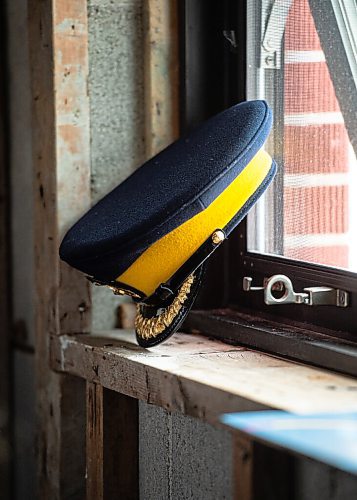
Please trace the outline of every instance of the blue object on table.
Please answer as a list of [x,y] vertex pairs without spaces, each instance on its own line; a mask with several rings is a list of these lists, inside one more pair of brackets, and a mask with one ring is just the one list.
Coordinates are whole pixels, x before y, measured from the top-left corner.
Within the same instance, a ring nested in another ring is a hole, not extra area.
[[279,411],[259,411],[251,412],[226,414],[221,417],[221,421],[227,425],[266,442],[274,444],[285,449],[290,450],[353,474],[357,474],[357,413],[327,413],[300,415]]

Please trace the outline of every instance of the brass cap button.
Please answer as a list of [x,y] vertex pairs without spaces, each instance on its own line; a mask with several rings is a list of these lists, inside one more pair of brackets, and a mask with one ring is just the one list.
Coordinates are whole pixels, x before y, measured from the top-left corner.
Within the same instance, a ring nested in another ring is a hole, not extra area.
[[222,242],[225,238],[225,235],[223,231],[219,230],[216,230],[212,235],[212,242],[217,245],[218,244]]

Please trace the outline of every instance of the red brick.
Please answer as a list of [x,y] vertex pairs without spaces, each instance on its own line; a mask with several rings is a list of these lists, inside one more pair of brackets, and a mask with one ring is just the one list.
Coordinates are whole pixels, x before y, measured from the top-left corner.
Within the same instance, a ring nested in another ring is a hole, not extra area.
[[338,112],[340,109],[327,66],[325,62],[317,63],[297,63],[284,65],[284,114],[320,112]]
[[331,124],[327,125],[293,126],[284,126],[284,169],[286,173],[315,173],[344,172],[348,172],[348,136],[344,124]]
[[315,247],[310,247],[288,248],[285,249],[284,253],[286,257],[307,262],[343,268],[348,268],[349,264],[349,247],[346,245],[337,246]]
[[289,235],[319,234],[330,233],[345,233],[348,229],[348,186],[325,186],[296,188],[288,187],[284,189],[284,234]]
[[285,33],[285,50],[321,50],[321,47],[318,35],[316,31],[314,21],[312,17],[308,2],[308,0],[294,0],[289,12]]

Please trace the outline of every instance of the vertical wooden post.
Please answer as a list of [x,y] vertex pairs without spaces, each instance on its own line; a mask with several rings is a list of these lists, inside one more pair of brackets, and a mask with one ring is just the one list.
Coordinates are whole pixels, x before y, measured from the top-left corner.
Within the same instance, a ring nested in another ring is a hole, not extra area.
[[114,498],[121,498],[129,500],[137,500],[139,496],[138,459],[138,401],[122,394],[111,391],[93,383],[87,383],[87,500],[108,500]]
[[89,120],[89,108],[87,88],[88,65],[87,44],[87,19],[86,0],[28,0],[32,104],[33,171],[35,244],[35,302],[36,334],[35,351],[36,359],[38,431],[37,448],[38,476],[38,497],[55,499],[64,498],[83,498],[85,483],[84,449],[82,454],[78,451],[84,447],[85,420],[84,415],[84,385],[81,381],[52,372],[49,365],[50,336],[74,332],[78,333],[89,330],[90,320],[90,299],[89,286],[85,279],[65,265],[61,265],[58,256],[58,249],[63,233],[74,220],[88,208],[90,201]]
[[242,435],[233,434],[233,470],[234,476],[233,480],[234,494],[233,496],[234,500],[253,500],[253,443],[251,439]]
[[295,493],[295,483],[294,485],[295,472],[294,468],[295,464],[294,458],[290,455],[283,451],[272,448],[256,442],[249,437],[243,434],[234,432],[232,436],[234,444],[233,447],[233,475],[234,493],[233,498],[236,500],[293,500]]
[[254,500],[294,500],[295,496],[295,458],[290,454],[283,450],[278,450],[254,441],[253,449],[254,451],[254,474],[253,478]]
[[86,405],[87,409],[86,426],[86,472],[87,480],[86,484],[87,496],[87,500],[103,500],[103,391],[103,387],[97,384],[87,382],[86,389]]

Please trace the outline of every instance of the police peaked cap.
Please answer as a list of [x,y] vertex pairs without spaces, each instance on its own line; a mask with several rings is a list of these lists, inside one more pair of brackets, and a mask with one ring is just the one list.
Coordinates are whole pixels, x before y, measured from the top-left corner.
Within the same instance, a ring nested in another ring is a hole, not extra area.
[[263,148],[272,124],[272,113],[265,101],[251,101],[236,105],[211,118],[185,137],[181,138],[144,164],[88,211],[65,235],[60,248],[60,258],[84,273],[97,284],[109,286],[117,294],[128,294],[137,302],[136,331],[137,341],[141,346],[150,347],[158,344],[177,331],[193,304],[201,283],[204,262],[227,237],[267,188],[276,171],[275,163]]

